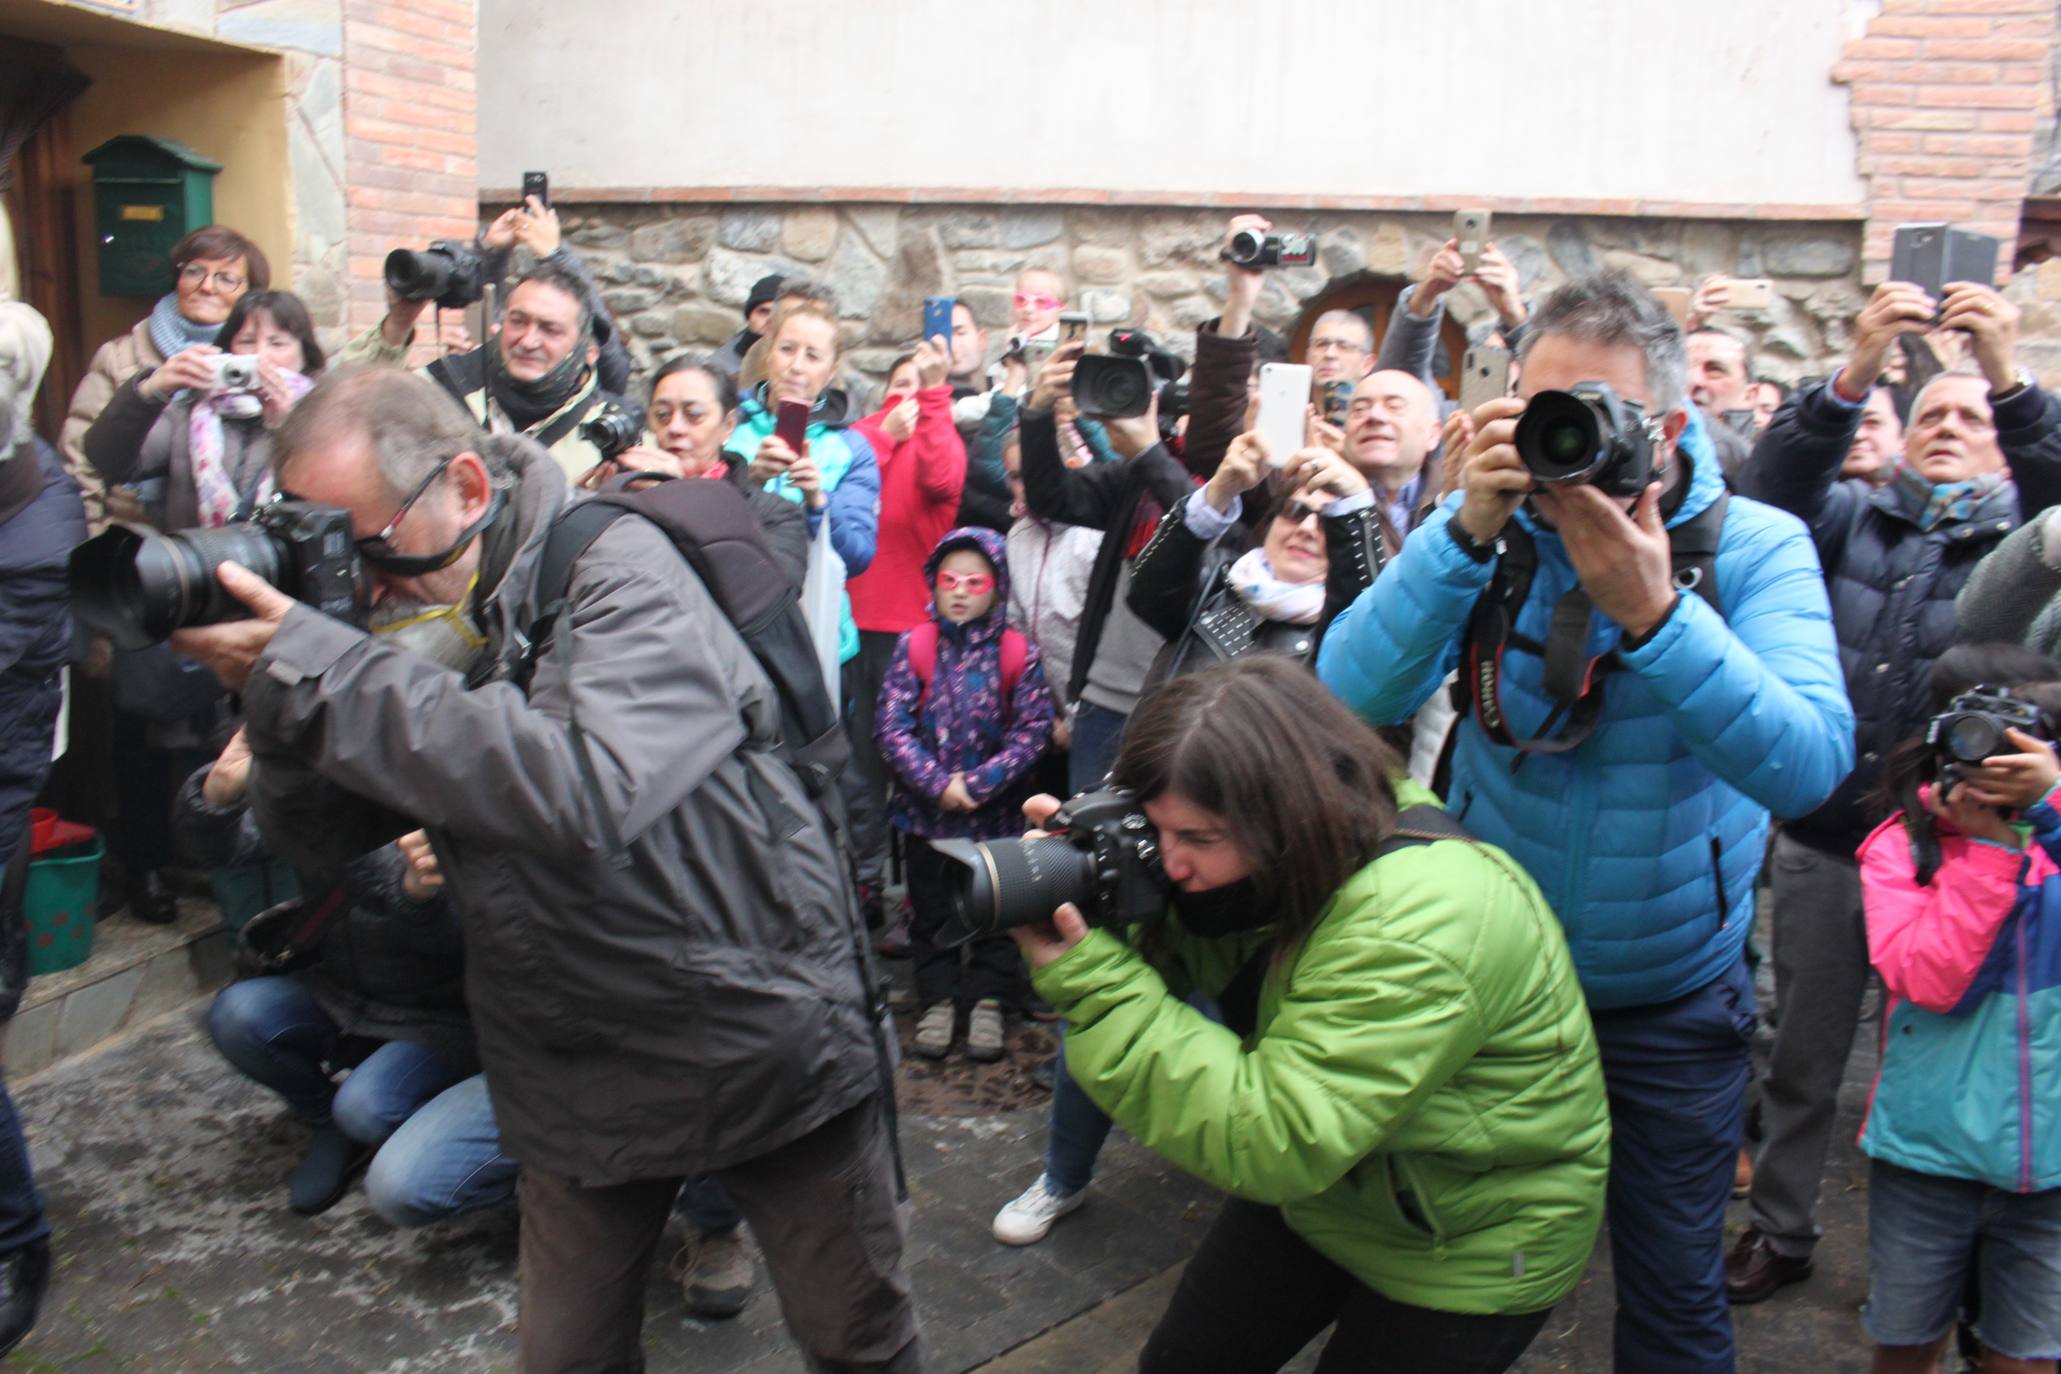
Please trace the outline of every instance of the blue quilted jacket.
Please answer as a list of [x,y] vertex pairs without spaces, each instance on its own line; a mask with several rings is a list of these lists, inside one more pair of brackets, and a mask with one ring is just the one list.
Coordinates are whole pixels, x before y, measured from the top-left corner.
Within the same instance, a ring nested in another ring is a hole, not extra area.
[[[1509,852],[1533,875],[1564,927],[1589,1003],[1596,1008],[1652,1005],[1684,994],[1712,980],[1738,958],[1750,924],[1752,885],[1761,864],[1769,815],[1802,816],[1828,797],[1853,764],[1853,718],[1842,679],[1822,575],[1809,534],[1796,518],[1735,495],[1726,516],[1714,572],[1723,615],[1691,591],[1650,641],[1619,658],[1621,669],[1605,676],[1603,711],[1593,735],[1568,754],[1524,756],[1490,742],[1471,716],[1461,721],[1448,805],[1478,837]],[[1457,497],[1414,532],[1372,587],[1333,624],[1320,651],[1319,675],[1344,701],[1377,725],[1407,721],[1457,663],[1468,615],[1490,581],[1494,563],[1473,561],[1447,534]],[[1560,539],[1519,513],[1536,538],[1539,567],[1515,628],[1544,643],[1554,603],[1577,582]],[[1517,734],[1536,734],[1548,715],[1541,658],[1512,650],[1504,658],[1501,696]],[[1694,410],[1680,447],[1691,463],[1691,489],[1669,524],[1689,520],[1718,497],[1724,485],[1707,435]],[[1590,620],[1587,652],[1600,656],[1618,644],[1621,630],[1598,612]]]

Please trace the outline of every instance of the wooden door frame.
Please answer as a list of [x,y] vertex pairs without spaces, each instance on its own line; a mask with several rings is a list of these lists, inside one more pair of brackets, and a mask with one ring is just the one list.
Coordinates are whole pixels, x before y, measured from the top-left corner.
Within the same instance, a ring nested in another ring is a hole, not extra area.
[[[1401,291],[1410,284],[1405,278],[1361,272],[1334,280],[1306,303],[1288,337],[1290,358],[1305,362],[1308,342],[1317,318],[1330,311],[1370,312],[1377,346],[1384,339]],[[1467,345],[1465,329],[1447,313],[1442,322],[1439,336],[1448,354],[1448,371],[1435,379],[1448,398],[1457,399],[1461,367]]]

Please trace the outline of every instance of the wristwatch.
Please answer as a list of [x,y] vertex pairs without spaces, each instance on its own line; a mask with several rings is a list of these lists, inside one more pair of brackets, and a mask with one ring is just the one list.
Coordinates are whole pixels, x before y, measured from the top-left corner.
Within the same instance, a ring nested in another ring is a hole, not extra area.
[[1486,543],[1478,542],[1461,523],[1456,514],[1446,522],[1446,530],[1453,543],[1472,560],[1478,563],[1486,563],[1504,551],[1504,541],[1499,537]]

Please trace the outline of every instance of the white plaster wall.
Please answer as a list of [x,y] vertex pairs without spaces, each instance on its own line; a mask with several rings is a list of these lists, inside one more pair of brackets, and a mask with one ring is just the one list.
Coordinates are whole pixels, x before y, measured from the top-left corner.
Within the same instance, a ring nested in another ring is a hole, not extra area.
[[1478,194],[1715,202],[1859,203],[1845,93],[1827,75],[1866,0],[1007,0],[481,0],[480,173],[483,186],[514,187],[525,169],[546,168],[560,186],[970,187],[1362,195]]

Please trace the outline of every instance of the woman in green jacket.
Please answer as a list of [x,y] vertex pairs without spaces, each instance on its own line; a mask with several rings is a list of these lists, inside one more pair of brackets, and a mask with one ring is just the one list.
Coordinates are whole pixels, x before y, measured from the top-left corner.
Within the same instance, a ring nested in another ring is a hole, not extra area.
[[[1066,1066],[1086,1092],[1140,1142],[1231,1194],[1146,1348],[1140,1371],[1272,1372],[1335,1320],[1319,1371],[1501,1371],[1514,1362],[1583,1273],[1602,1216],[1610,1131],[1595,1038],[1560,928],[1529,877],[1503,853],[1464,836],[1370,729],[1287,659],[1258,655],[1177,679],[1133,714],[1110,784],[1136,795],[1157,834],[1173,906],[1164,923],[1131,934],[1089,929],[1071,904],[1018,935],[1040,991],[1068,1022]],[[1181,999],[1192,990],[1218,998],[1230,1028],[1213,1024]],[[1040,796],[1026,808],[1040,822],[1057,804]]]

